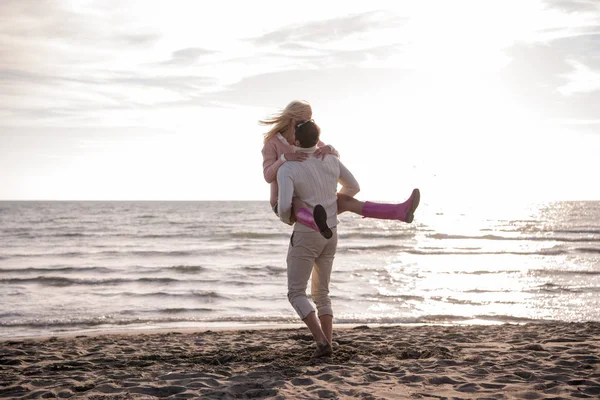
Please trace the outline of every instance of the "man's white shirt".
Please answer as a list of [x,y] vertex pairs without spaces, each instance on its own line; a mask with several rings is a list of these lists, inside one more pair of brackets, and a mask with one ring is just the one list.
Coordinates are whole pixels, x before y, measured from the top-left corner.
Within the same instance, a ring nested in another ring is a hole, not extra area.
[[[290,225],[292,202],[292,197],[297,197],[309,207],[311,211],[317,204],[321,204],[325,209],[328,217],[327,223],[330,228],[338,225],[337,212],[337,194],[338,182],[342,185],[340,193],[350,196],[356,195],[360,189],[359,184],[352,174],[341,162],[338,158],[332,155],[328,155],[323,159],[312,154],[318,149],[315,147],[305,148],[296,147],[295,150],[310,153],[309,157],[302,162],[292,161],[285,162],[278,170],[277,178],[279,187],[278,198],[278,213],[281,220]],[[302,231],[309,232],[313,230],[302,224],[295,224],[294,231]]]

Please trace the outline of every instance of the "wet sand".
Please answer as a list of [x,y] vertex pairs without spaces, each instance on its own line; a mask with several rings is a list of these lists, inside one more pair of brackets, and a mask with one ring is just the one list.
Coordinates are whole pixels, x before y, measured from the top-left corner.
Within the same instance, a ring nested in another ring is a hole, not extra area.
[[600,323],[557,323],[544,324],[469,326],[405,326],[336,328],[334,335],[334,354],[331,358],[311,359],[314,344],[306,328],[118,333],[34,339],[3,340],[0,344],[0,398],[22,399],[37,398],[128,399],[171,398],[235,399],[242,398],[306,399],[324,398],[397,399],[433,398],[486,399],[600,398]]

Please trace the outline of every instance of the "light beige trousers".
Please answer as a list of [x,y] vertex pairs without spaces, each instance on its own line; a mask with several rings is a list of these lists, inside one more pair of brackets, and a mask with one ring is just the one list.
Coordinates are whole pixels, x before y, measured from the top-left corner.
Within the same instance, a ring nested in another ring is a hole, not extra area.
[[337,230],[334,226],[332,230],[333,236],[329,239],[325,239],[319,232],[293,232],[288,249],[287,261],[288,295],[289,300],[301,319],[305,319],[311,312],[315,311],[308,298],[306,292],[308,281],[312,273],[311,294],[317,308],[319,316],[326,315],[333,315],[329,293],[330,278],[338,240]]

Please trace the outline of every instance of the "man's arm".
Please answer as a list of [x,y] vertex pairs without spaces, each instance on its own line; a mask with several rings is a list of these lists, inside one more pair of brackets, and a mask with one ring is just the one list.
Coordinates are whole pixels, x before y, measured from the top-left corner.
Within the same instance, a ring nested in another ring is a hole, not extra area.
[[289,225],[292,225],[291,219],[292,209],[292,201],[294,190],[294,186],[290,169],[284,165],[279,169],[277,174],[278,190],[278,213],[280,220]]
[[341,161],[339,162],[340,170],[340,175],[338,181],[342,186],[341,190],[338,193],[352,197],[353,197],[360,191],[360,187],[358,182],[349,170],[345,167]]

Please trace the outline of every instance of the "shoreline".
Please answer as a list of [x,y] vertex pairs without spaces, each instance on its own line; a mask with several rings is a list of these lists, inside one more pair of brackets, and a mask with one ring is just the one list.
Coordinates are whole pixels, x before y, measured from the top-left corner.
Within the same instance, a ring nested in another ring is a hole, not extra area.
[[172,398],[202,398],[215,399],[260,398],[292,399],[335,398],[397,399],[412,398],[511,398],[530,399],[553,398],[598,398],[600,394],[600,322],[551,322],[538,324],[381,326],[363,325],[334,328],[334,353],[332,357],[311,359],[314,343],[306,327],[279,327],[190,331],[133,332],[0,341],[0,397],[19,398],[74,397],[91,399]]
[[[307,328],[300,320],[299,322],[281,323],[217,323],[188,324],[184,326],[177,324],[169,326],[132,325],[128,328],[111,327],[105,328],[94,328],[51,332],[52,333],[27,334],[8,336],[0,336],[0,342],[15,340],[44,340],[52,337],[69,338],[80,336],[126,335],[167,333],[171,332],[184,333],[199,333],[211,331],[264,330],[291,329]],[[530,321],[524,322],[506,322],[474,319],[459,322],[435,323],[420,322],[392,323],[334,323],[334,329],[350,329],[361,326],[378,327],[443,326],[502,325],[507,324],[522,325],[527,323],[542,324],[567,321],[552,321],[542,320],[534,322]]]

